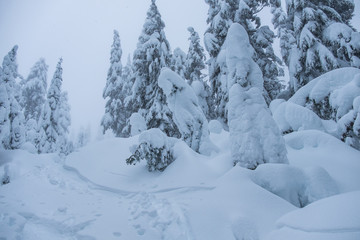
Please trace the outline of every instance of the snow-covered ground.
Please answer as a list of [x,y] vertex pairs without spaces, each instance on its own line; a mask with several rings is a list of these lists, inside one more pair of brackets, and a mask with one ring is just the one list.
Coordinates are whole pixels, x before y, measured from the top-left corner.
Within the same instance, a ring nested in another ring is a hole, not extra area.
[[11,183],[0,186],[0,239],[48,240],[67,239],[93,240],[130,239],[233,239],[256,240],[323,239],[360,240],[360,152],[331,136],[316,130],[308,130],[290,134],[285,137],[290,164],[269,164],[261,165],[254,171],[232,166],[229,135],[227,132],[211,133],[210,139],[221,150],[209,156],[203,156],[196,153],[184,143],[175,144],[174,153],[177,159],[163,172],[148,173],[145,162],[132,166],[126,165],[125,159],[130,156],[129,147],[138,142],[138,136],[126,139],[111,138],[92,143],[62,160],[55,155],[35,155],[22,150],[0,152],[0,177],[6,169]]

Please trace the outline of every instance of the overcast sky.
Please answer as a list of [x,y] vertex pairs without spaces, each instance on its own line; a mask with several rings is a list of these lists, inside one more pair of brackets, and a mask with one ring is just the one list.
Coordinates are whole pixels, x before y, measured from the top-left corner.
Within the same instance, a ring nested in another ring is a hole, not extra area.
[[[139,36],[151,1],[147,0],[19,0],[0,0],[0,61],[15,44],[19,45],[18,55],[19,73],[26,77],[34,63],[43,56],[49,66],[48,79],[49,84],[59,57],[63,57],[63,90],[68,91],[72,118],[72,129],[77,129],[81,126],[91,125],[95,133],[99,127],[101,118],[104,112],[105,102],[102,98],[102,92],[105,85],[107,72],[109,65],[110,47],[112,43],[114,29],[119,30],[123,52],[122,63],[126,64],[127,55],[134,51]],[[172,49],[179,47],[186,52],[188,48],[188,36],[187,27],[192,25],[202,38],[206,26],[207,6],[204,0],[156,0],[159,10],[166,25],[165,32]],[[357,14],[353,24],[358,30],[360,27],[359,14]],[[354,12],[359,13],[360,0],[355,0],[357,8]],[[270,18],[265,23],[270,22]]]

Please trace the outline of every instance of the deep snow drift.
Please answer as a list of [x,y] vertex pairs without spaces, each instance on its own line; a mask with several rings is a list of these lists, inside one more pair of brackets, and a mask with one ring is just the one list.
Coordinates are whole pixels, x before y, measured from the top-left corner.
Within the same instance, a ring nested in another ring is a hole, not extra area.
[[173,150],[176,160],[163,172],[148,172],[144,161],[135,166],[126,165],[125,160],[130,154],[129,147],[138,142],[138,135],[128,139],[111,138],[92,143],[69,156],[65,161],[54,155],[41,155],[31,154],[23,150],[0,152],[0,176],[4,176],[5,169],[11,183],[0,186],[0,239],[24,239],[28,240],[55,239],[78,239],[87,240],[100,239],[244,239],[249,240],[266,239],[270,240],[309,239],[332,239],[351,240],[360,239],[360,153],[330,135],[314,130],[304,131],[290,134],[285,137],[288,154],[289,164],[262,164],[254,171],[238,167],[233,167],[229,149],[229,133],[217,129],[210,134],[210,140],[221,150],[209,156],[203,156],[196,153],[183,142],[176,144]]

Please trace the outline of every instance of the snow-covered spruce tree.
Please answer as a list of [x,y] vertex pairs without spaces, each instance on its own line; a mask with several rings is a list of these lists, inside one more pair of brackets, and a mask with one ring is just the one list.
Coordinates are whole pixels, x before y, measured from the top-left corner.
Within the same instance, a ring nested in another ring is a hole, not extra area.
[[70,117],[69,112],[70,108],[67,102],[67,94],[61,91],[62,81],[62,59],[60,59],[58,63],[47,94],[47,98],[42,111],[39,122],[40,128],[40,141],[38,147],[39,153],[43,153],[64,152],[64,149],[68,143],[67,139],[68,129],[70,122]]
[[[227,122],[226,104],[228,100],[228,95],[226,83],[227,68],[226,63],[220,49],[225,39],[228,27],[234,22],[240,23],[246,30],[249,36],[251,44],[255,50],[254,58],[255,62],[259,65],[264,76],[264,94],[267,104],[278,95],[282,87],[278,77],[284,74],[280,67],[281,61],[274,53],[272,46],[273,40],[275,37],[274,33],[266,26],[261,26],[260,18],[257,15],[263,7],[269,4],[267,0],[258,1],[252,0],[221,0],[217,1],[207,1],[210,6],[208,21],[209,27],[205,35],[205,46],[210,55],[209,66],[209,75],[213,97],[215,102],[215,116],[225,123]],[[217,28],[222,31],[216,31]]]
[[183,78],[185,78],[185,74],[186,68],[185,64],[186,60],[186,53],[179,48],[175,48],[177,49],[174,49],[171,60],[170,68],[175,72],[181,76]]
[[114,32],[113,43],[111,47],[110,67],[108,71],[106,85],[103,92],[103,98],[107,100],[105,108],[105,114],[102,119],[101,124],[103,126],[103,130],[104,134],[110,128],[117,137],[123,137],[122,132],[126,124],[126,118],[124,114],[124,100],[126,96],[123,92],[122,66],[121,62],[122,52],[119,34],[115,29]]
[[48,67],[46,64],[44,59],[40,59],[32,68],[29,75],[23,84],[22,89],[22,105],[24,113],[25,119],[25,124],[26,132],[25,130],[26,140],[32,143],[36,146],[39,140],[38,133],[38,122],[46,99],[47,83],[47,73]]
[[198,98],[199,103],[207,119],[213,119],[214,117],[209,106],[212,106],[211,97],[211,91],[209,86],[204,80],[205,76],[202,72],[205,68],[205,59],[206,59],[203,47],[200,44],[200,39],[198,34],[193,27],[189,27],[188,30],[190,33],[190,38],[189,36],[190,43],[188,52],[186,57],[185,68],[186,66],[185,75],[185,79],[187,79],[189,84],[193,87]]
[[[10,137],[10,122],[9,118],[10,104],[9,99],[4,82],[0,81],[0,149],[4,149],[7,148],[8,144],[8,140]],[[0,69],[0,80],[1,78],[1,67]]]
[[238,164],[243,167],[254,169],[260,164],[265,163],[287,163],[285,143],[282,137],[279,129],[271,115],[263,97],[263,77],[260,69],[253,59],[254,50],[250,44],[246,30],[240,24],[234,23],[230,28],[224,45],[226,57],[226,63],[229,71],[227,76],[229,92],[228,115],[229,128],[231,141],[231,153],[234,164]]
[[56,112],[55,111],[58,124],[58,132],[57,147],[59,150],[61,154],[65,154],[66,155],[70,154],[73,150],[73,144],[69,139],[69,128],[71,124],[70,107],[69,103],[68,102],[68,93],[66,92],[61,92],[59,106],[58,110]]
[[159,128],[169,136],[176,137],[180,137],[180,134],[173,120],[172,113],[169,109],[166,103],[166,97],[157,83],[161,68],[170,66],[171,56],[169,43],[166,38],[163,30],[165,26],[154,0],[152,0],[151,6],[147,13],[147,17],[143,26],[142,32],[138,40],[137,48],[134,53],[133,61],[135,82],[132,91],[132,96],[127,104],[132,107],[133,113],[138,112],[142,114],[146,122],[147,128]]
[[212,100],[213,104],[211,106],[210,112],[214,112],[215,118],[226,124],[227,123],[226,104],[228,101],[228,95],[226,85],[226,74],[227,70],[224,61],[218,61],[218,56],[227,34],[227,30],[233,21],[237,6],[237,0],[207,0],[205,1],[209,6],[207,22],[208,27],[205,33],[204,38],[205,47],[209,54],[210,58],[207,63],[209,67],[209,80],[211,91]]
[[[327,1],[297,0],[292,0],[286,1],[287,14],[285,18],[280,9],[280,1],[273,1],[273,13],[275,13],[275,21],[278,22],[277,27],[285,30],[279,30],[282,50],[282,55],[286,54],[285,63],[288,65],[290,74],[290,90],[292,94],[313,79],[333,69],[346,65],[350,65],[350,62],[346,60],[345,56],[339,48],[337,49],[333,47],[333,43],[329,41],[328,28],[335,24],[341,24],[340,28],[335,27],[340,32],[348,26],[354,10],[354,2],[351,0],[337,1],[333,0]],[[340,34],[334,38],[343,38],[342,41],[349,41],[349,39],[345,40]],[[292,36],[295,40],[296,48],[290,45],[293,41]]]
[[206,117],[198,103],[198,100],[193,90],[179,75],[167,68],[163,68],[159,77],[159,85],[166,95],[167,103],[171,111],[172,111],[174,120],[181,134],[182,139],[195,151],[204,154],[210,154],[214,147],[211,143],[209,137],[208,123]]
[[131,136],[130,119],[131,116],[133,112],[132,107],[132,106],[128,104],[128,101],[130,101],[132,94],[132,88],[135,80],[134,77],[130,55],[128,55],[127,62],[125,66],[122,70],[122,74],[121,76],[123,84],[122,89],[123,96],[125,96],[123,103],[122,113],[125,117],[125,125],[122,130],[121,136],[126,137],[127,137]]
[[78,133],[76,142],[75,146],[76,148],[80,148],[85,146],[90,142],[91,138],[91,129],[89,125],[87,128],[81,127]]
[[280,66],[282,62],[275,54],[272,46],[275,38],[275,35],[271,29],[267,26],[261,26],[261,20],[257,15],[263,8],[269,4],[268,0],[254,1],[256,0],[240,0],[235,15],[234,22],[240,23],[244,27],[248,34],[250,39],[250,43],[255,51],[253,59],[259,66],[263,74],[264,82],[264,96],[268,105],[279,94],[283,87],[280,82],[279,77],[284,75],[283,70]]
[[1,135],[3,147],[7,149],[15,149],[19,148],[25,139],[25,133],[23,124],[24,118],[19,101],[21,93],[20,94],[20,89],[16,81],[18,75],[17,70],[16,56],[18,47],[17,45],[12,48],[12,50],[3,58],[1,78],[0,80],[2,87],[1,86],[3,92],[5,87],[6,94],[2,97],[3,106],[4,106],[2,114],[6,114],[0,118],[2,118],[4,127],[1,131]]

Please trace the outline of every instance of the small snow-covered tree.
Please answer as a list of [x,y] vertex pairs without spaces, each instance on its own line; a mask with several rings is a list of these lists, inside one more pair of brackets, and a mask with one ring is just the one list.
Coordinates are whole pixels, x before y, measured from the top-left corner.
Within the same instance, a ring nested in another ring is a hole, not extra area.
[[173,71],[180,75],[183,78],[185,78],[185,74],[186,68],[185,64],[186,60],[186,53],[179,48],[175,48],[172,55],[170,67]]
[[4,127],[1,134],[2,136],[2,143],[5,149],[15,149],[19,148],[25,139],[25,133],[23,124],[24,118],[19,101],[21,95],[19,86],[16,80],[18,75],[17,70],[16,56],[18,47],[16,44],[12,49],[3,59],[0,83],[2,86],[2,91],[7,93],[2,96],[3,108],[3,114],[6,114],[2,118]]
[[171,57],[170,52],[170,45],[166,38],[164,31],[165,26],[154,0],[152,0],[143,28],[142,32],[138,40],[137,48],[134,53],[133,61],[135,82],[132,91],[132,95],[127,104],[132,107],[133,112],[141,112],[146,122],[147,128],[159,128],[169,136],[179,137],[179,132],[172,118],[172,114],[166,103],[166,97],[157,83],[161,68],[170,66]]
[[132,154],[125,162],[129,165],[134,165],[142,160],[147,160],[147,167],[150,172],[155,171],[164,171],[166,167],[170,165],[175,159],[173,152],[173,148],[178,139],[166,136],[161,130],[155,128],[146,131],[142,133],[139,137],[139,145],[133,146],[131,150]]
[[250,44],[246,30],[240,24],[234,23],[230,28],[224,45],[226,56],[226,63],[229,71],[227,77],[227,85],[229,89],[228,118],[231,143],[231,153],[234,163],[250,169],[255,169],[259,164],[266,163],[287,163],[285,143],[281,135],[280,131],[271,115],[262,95],[263,91],[263,77],[260,69],[253,59],[254,50]]
[[181,134],[182,139],[187,143],[190,148],[197,152],[205,154],[210,154],[211,148],[215,146],[211,144],[209,137],[208,122],[201,108],[198,104],[197,98],[193,90],[179,75],[167,68],[163,68],[159,77],[159,85],[166,95],[167,103],[171,111],[172,111],[174,120]]
[[115,29],[114,31],[113,43],[111,48],[110,67],[108,71],[107,80],[106,85],[103,92],[103,98],[107,100],[105,108],[105,114],[102,120],[101,124],[103,127],[103,132],[105,133],[107,129],[111,129],[115,135],[119,137],[122,136],[122,132],[126,124],[126,117],[124,114],[124,100],[126,96],[123,92],[124,83],[122,76],[122,66],[121,62],[122,52],[119,34]]
[[40,141],[38,147],[39,153],[54,153],[52,152],[68,153],[67,149],[69,144],[67,136],[69,131],[70,121],[70,109],[67,98],[67,93],[61,91],[62,81],[62,74],[63,70],[61,65],[63,60],[61,58],[58,63],[47,94],[47,98],[42,111],[39,122],[40,128]]
[[87,128],[81,127],[78,133],[75,147],[78,148],[84,147],[85,146],[90,142],[91,138],[91,129],[89,125]]

